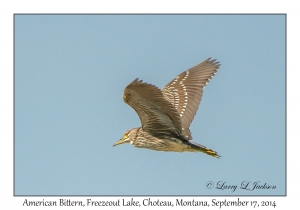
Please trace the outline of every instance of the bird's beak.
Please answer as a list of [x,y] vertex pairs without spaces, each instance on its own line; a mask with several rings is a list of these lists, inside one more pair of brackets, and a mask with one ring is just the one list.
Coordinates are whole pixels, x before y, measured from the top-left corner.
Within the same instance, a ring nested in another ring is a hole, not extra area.
[[119,140],[112,146],[116,146],[124,143],[125,139],[123,138]]

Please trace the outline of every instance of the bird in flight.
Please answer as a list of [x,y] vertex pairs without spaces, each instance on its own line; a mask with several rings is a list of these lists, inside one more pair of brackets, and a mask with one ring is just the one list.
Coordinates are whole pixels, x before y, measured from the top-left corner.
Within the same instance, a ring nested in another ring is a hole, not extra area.
[[199,64],[181,73],[165,86],[161,90],[155,86],[144,82],[137,78],[127,86],[124,90],[123,100],[136,111],[140,119],[142,127],[134,128],[125,132],[122,138],[113,145],[114,146],[126,143],[130,143],[134,146],[140,148],[145,148],[160,151],[185,152],[202,152],[208,155],[218,158],[220,157],[217,152],[197,143],[193,142],[189,127],[193,120],[199,106],[203,93],[204,88],[216,73],[220,66],[219,62],[214,59],[209,58]]

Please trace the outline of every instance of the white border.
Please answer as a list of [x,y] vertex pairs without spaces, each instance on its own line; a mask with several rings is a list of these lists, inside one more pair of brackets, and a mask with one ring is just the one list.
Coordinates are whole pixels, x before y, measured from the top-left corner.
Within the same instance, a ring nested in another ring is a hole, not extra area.
[[[296,1],[265,1],[259,0],[244,1],[236,0],[218,1],[214,0],[208,1],[196,0],[174,1],[151,0],[153,1],[130,0],[124,1],[120,0],[102,1],[64,1],[60,0],[44,1],[33,0],[25,1],[14,1],[2,0],[0,11],[1,36],[0,63],[0,97],[1,101],[0,106],[0,164],[1,168],[0,191],[0,205],[1,209],[20,209],[24,201],[25,197],[14,197],[13,194],[13,14],[16,13],[287,13],[287,34],[288,56],[287,65],[288,69],[287,74],[287,93],[288,105],[287,110],[288,126],[287,133],[288,141],[287,145],[288,151],[288,176],[287,197],[241,197],[242,200],[276,200],[277,204],[276,209],[285,209],[291,207],[297,206],[299,183],[297,177],[299,177],[298,151],[299,139],[299,124],[296,119],[300,119],[298,110],[299,106],[299,66],[298,62],[300,54],[299,51],[299,42],[300,38],[299,29],[299,12]],[[236,197],[215,197],[219,200],[234,200]],[[88,197],[70,197],[70,199],[77,200],[86,200]],[[214,197],[199,197],[200,200],[206,200],[210,201]],[[48,200],[59,199],[59,197],[47,197]],[[168,197],[162,197],[161,200],[168,200]],[[108,200],[117,198],[103,197]],[[175,200],[175,197],[170,197],[169,200]],[[33,200],[36,197],[28,197]],[[141,201],[144,197],[138,197]],[[37,200],[43,199],[38,197]]]

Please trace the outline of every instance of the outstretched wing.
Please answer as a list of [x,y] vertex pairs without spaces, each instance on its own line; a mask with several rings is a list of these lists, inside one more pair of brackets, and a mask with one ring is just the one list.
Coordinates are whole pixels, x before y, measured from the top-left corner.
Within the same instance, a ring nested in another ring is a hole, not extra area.
[[182,132],[185,137],[190,140],[192,139],[191,133],[189,129],[191,123],[196,113],[200,103],[203,93],[203,89],[205,86],[216,73],[220,65],[216,60],[212,60],[209,57],[208,59],[197,65],[185,71],[179,75],[166,85],[162,90],[164,97],[172,104],[178,112],[181,118],[182,128]]
[[146,131],[157,137],[167,135],[171,133],[178,136],[182,136],[182,131],[181,122],[179,114],[173,105],[168,101],[164,97],[160,89],[153,85],[145,83],[141,80],[136,79],[132,82],[125,88],[123,98],[124,102],[131,106],[135,110],[139,117],[142,125],[142,128]]

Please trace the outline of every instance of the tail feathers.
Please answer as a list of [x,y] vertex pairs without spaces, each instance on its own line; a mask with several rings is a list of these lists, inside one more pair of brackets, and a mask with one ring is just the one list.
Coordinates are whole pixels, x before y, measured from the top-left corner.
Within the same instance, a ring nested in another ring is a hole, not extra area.
[[205,146],[199,144],[194,142],[189,141],[190,146],[191,146],[194,151],[199,151],[211,156],[218,158],[222,157],[221,156],[217,154],[217,152],[205,147]]

